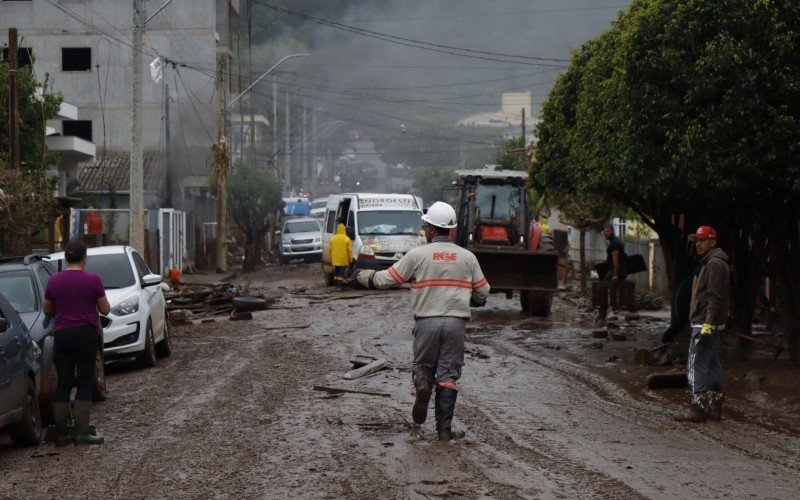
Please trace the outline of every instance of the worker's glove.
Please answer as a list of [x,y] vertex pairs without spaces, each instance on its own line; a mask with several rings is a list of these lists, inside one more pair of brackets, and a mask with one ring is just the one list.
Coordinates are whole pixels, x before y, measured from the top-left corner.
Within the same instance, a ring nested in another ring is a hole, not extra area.
[[365,288],[370,289],[374,289],[374,278],[375,270],[359,270],[356,276],[356,280],[358,284]]
[[699,348],[703,348],[707,347],[710,343],[711,339],[711,334],[713,330],[713,326],[709,324],[703,324],[700,331],[700,335],[698,336],[698,340],[696,346]]
[[477,300],[475,297],[471,297],[470,300],[470,306],[473,307],[482,307],[486,304],[486,300],[485,299],[481,300]]

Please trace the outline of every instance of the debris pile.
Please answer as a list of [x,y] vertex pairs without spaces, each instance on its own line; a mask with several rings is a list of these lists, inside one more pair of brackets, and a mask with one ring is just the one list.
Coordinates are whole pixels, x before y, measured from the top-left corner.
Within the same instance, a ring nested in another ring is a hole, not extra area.
[[243,296],[245,292],[240,288],[229,283],[219,284],[176,284],[171,291],[164,294],[167,304],[167,309],[173,324],[190,324],[193,318],[203,319],[212,316],[227,315],[234,319],[252,319],[248,311],[263,310],[275,302],[275,298],[267,298],[263,296]]

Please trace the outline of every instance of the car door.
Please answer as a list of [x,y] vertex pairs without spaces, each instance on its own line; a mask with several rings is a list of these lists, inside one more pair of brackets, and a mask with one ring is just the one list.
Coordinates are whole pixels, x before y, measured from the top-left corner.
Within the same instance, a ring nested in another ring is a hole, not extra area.
[[145,287],[141,286],[143,284],[142,280],[145,275],[152,274],[148,267],[140,255],[136,251],[132,251],[131,254],[135,264],[141,288],[142,288],[140,297],[146,301],[148,305],[149,313],[152,323],[154,335],[156,340],[161,338],[164,330],[165,322],[165,300],[160,285]]
[[26,380],[24,374],[23,355],[24,340],[23,336],[27,333],[21,319],[4,297],[0,296],[0,314],[6,326],[0,332],[0,415],[17,408],[23,399],[26,388]]

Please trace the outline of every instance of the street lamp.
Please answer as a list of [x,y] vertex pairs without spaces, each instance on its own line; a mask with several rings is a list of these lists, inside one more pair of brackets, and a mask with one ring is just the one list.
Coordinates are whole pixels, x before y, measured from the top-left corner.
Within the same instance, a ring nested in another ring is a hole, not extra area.
[[297,57],[307,57],[311,54],[303,53],[298,54],[293,54],[285,56],[281,59],[264,73],[260,77],[254,81],[245,89],[241,92],[227,104],[226,109],[230,109],[230,107],[234,104],[245,94],[249,91],[256,85],[265,77],[278,66],[284,61],[290,58]]
[[[225,245],[227,238],[227,172],[228,156],[227,141],[225,137],[225,127],[228,109],[272,71],[284,61],[293,57],[306,57],[310,54],[292,54],[285,56],[254,81],[244,90],[224,106],[220,105],[220,116],[219,139],[215,146],[220,152],[215,159],[217,176],[217,209],[216,258],[218,271],[227,272],[227,251]],[[224,101],[224,92],[221,88],[220,94],[221,105]]]

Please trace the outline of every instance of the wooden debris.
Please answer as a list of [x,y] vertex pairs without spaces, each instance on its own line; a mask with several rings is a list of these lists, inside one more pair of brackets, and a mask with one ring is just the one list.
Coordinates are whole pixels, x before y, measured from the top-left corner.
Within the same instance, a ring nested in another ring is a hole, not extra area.
[[248,311],[249,312],[234,312],[229,318],[230,322],[231,321],[252,320],[253,318],[252,313]]
[[204,318],[199,321],[202,323],[212,323],[216,321],[214,318]]
[[387,393],[374,392],[340,388],[336,388],[324,386],[317,386],[319,385],[313,387],[313,390],[327,392],[331,394],[337,394],[350,393],[367,395],[383,397],[391,397],[391,395]]
[[616,333],[612,334],[611,339],[615,341],[627,341],[628,339],[627,335],[620,333]]
[[352,380],[372,374],[388,366],[389,362],[385,359],[381,358],[359,368],[346,372],[342,377],[347,380]]
[[375,357],[366,355],[357,355],[349,359],[354,368],[359,368],[367,365],[377,360],[379,358]]
[[603,339],[608,337],[608,331],[606,330],[595,330],[593,331],[592,332],[592,337],[595,338],[599,338]]
[[[183,310],[191,312],[201,318],[209,316],[222,315],[229,315],[234,309],[233,299],[239,297],[240,292],[238,287],[229,283],[219,284],[185,284],[174,286],[173,290],[164,294],[167,304],[167,310],[171,313],[175,310]],[[266,298],[262,296],[254,296],[250,299],[261,299],[257,301],[268,307],[275,302],[276,298]]]

